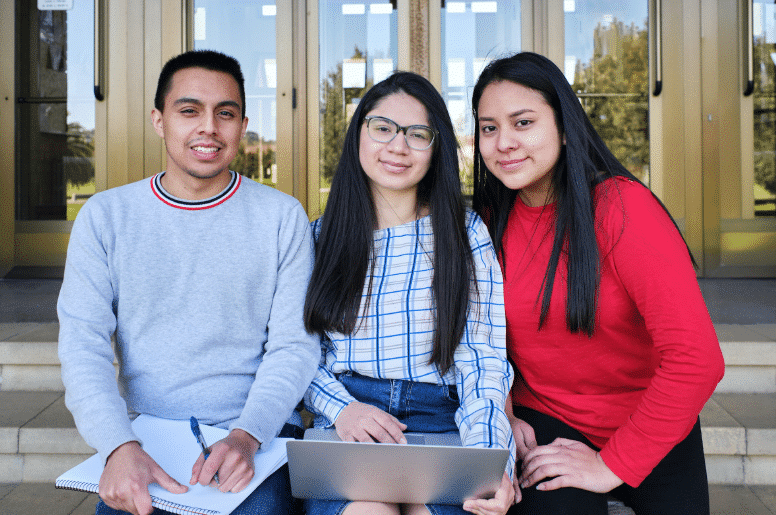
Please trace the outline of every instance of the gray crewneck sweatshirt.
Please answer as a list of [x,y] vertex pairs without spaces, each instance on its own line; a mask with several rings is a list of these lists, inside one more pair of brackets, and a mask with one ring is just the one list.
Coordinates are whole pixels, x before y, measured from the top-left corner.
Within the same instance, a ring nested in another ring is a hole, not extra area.
[[[320,359],[319,339],[304,330],[302,315],[306,289],[312,266],[313,252],[307,216],[296,199],[233,173],[231,185],[212,199],[191,203],[171,196],[162,189],[158,176],[96,194],[83,207],[74,223],[69,245],[65,274],[57,307],[60,322],[59,351],[67,404],[85,441],[106,459],[117,446],[138,438],[132,433],[129,413],[145,413],[169,419],[187,419],[195,415],[201,423],[230,429],[241,428],[265,444],[276,436],[309,385]],[[115,355],[119,364],[118,382],[113,365],[114,351],[110,340],[115,331]]]

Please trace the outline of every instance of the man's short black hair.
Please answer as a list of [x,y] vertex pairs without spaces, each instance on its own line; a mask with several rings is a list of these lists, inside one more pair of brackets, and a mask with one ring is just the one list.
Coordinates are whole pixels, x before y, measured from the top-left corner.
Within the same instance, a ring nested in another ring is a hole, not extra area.
[[239,62],[232,57],[213,50],[192,50],[171,58],[164,66],[159,77],[154,102],[155,108],[162,112],[166,96],[169,92],[173,75],[180,70],[196,67],[229,74],[235,79],[238,85],[242,107],[242,117],[245,118],[246,109],[245,98],[244,79]]

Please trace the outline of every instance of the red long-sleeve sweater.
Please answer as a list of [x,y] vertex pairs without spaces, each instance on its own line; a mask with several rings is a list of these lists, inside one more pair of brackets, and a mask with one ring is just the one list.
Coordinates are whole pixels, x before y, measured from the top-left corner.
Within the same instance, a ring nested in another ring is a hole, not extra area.
[[668,216],[645,187],[626,179],[618,178],[601,183],[595,190],[597,237],[600,255],[600,283],[594,335],[569,333],[565,323],[566,263],[562,256],[556,275],[550,309],[543,328],[538,330],[541,285],[552,248],[554,206],[528,207],[517,198],[504,235],[504,281],[508,352],[518,368],[512,392],[513,403],[548,414],[576,428],[601,450],[602,459],[617,476],[629,485],[636,487],[675,445],[689,434],[701,410],[724,373],[724,363],[716,334],[703,300],[685,244]]

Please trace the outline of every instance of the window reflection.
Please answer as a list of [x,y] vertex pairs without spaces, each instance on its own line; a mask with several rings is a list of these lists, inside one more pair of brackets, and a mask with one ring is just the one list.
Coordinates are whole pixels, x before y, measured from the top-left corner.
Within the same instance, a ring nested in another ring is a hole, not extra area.
[[237,59],[240,63],[245,80],[246,114],[249,120],[245,137],[241,141],[237,155],[230,165],[230,169],[256,181],[273,187],[277,186],[276,141],[276,102],[277,72],[275,28],[277,9],[275,0],[196,0],[194,4],[194,49],[207,49],[220,51]]
[[442,11],[442,95],[448,107],[459,143],[462,186],[465,195],[471,195],[473,187],[473,142],[474,132],[471,104],[471,93],[476,81],[487,62],[506,53],[513,53],[521,50],[521,5],[519,0],[503,1],[445,1]]
[[16,185],[16,220],[74,220],[81,206],[95,191],[93,155],[94,151],[93,40],[93,4],[82,2],[76,3],[69,10],[38,10],[35,2],[25,1],[17,4],[17,17],[20,32],[28,36],[20,38],[17,60],[18,83]]
[[771,2],[765,3],[761,0],[753,4],[753,64],[755,89],[753,95],[754,151],[753,159],[754,163],[754,216],[776,216],[776,6]]
[[316,208],[323,212],[334,172],[340,157],[348,124],[361,97],[371,86],[385,78],[393,72],[398,63],[397,26],[397,14],[391,3],[384,0],[357,3],[350,0],[330,0],[319,3],[319,45],[320,57],[319,80],[320,93],[319,118],[319,206],[308,206],[312,213]]
[[565,52],[564,73],[580,100],[591,122],[613,153],[625,167],[644,182],[649,185],[648,66],[648,0],[624,2],[605,2],[589,0],[568,0],[564,2],[565,18]]

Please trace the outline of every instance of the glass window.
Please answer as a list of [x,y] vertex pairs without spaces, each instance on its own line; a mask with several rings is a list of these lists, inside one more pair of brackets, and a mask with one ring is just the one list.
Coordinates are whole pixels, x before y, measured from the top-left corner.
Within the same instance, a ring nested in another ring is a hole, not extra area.
[[323,212],[332,178],[340,157],[348,124],[362,95],[373,85],[390,75],[398,66],[397,25],[397,13],[389,0],[370,0],[358,3],[351,0],[329,0],[319,2],[319,75],[318,80],[320,100],[319,111],[319,182],[318,205],[308,206],[310,213]]
[[649,96],[648,63],[648,0],[616,1],[592,0],[565,0],[565,54],[564,73],[578,96],[590,120],[609,148],[622,164],[637,177],[649,185],[649,133],[648,118]]
[[753,64],[754,78],[753,107],[754,141],[753,159],[754,165],[754,213],[755,217],[776,216],[776,6],[771,1],[757,0],[753,4]]
[[231,169],[249,178],[273,187],[277,185],[276,145],[277,138],[276,101],[277,75],[276,50],[276,21],[277,9],[275,0],[194,0],[194,48],[216,50],[231,56],[239,61],[245,78],[246,114],[249,120],[247,130],[235,159],[230,165]]
[[473,179],[473,149],[474,131],[471,101],[473,87],[483,68],[489,61],[506,53],[513,53],[521,50],[521,5],[519,0],[479,1],[448,1],[444,2],[441,13],[442,33],[442,95],[448,107],[461,150],[460,161],[463,188],[466,195],[472,195]]
[[95,102],[93,91],[94,19],[93,2],[74,2],[68,10],[38,10],[35,1],[26,0],[17,4],[17,30],[19,44],[17,58],[16,190],[16,220],[73,220],[86,199],[95,192],[94,150]]

